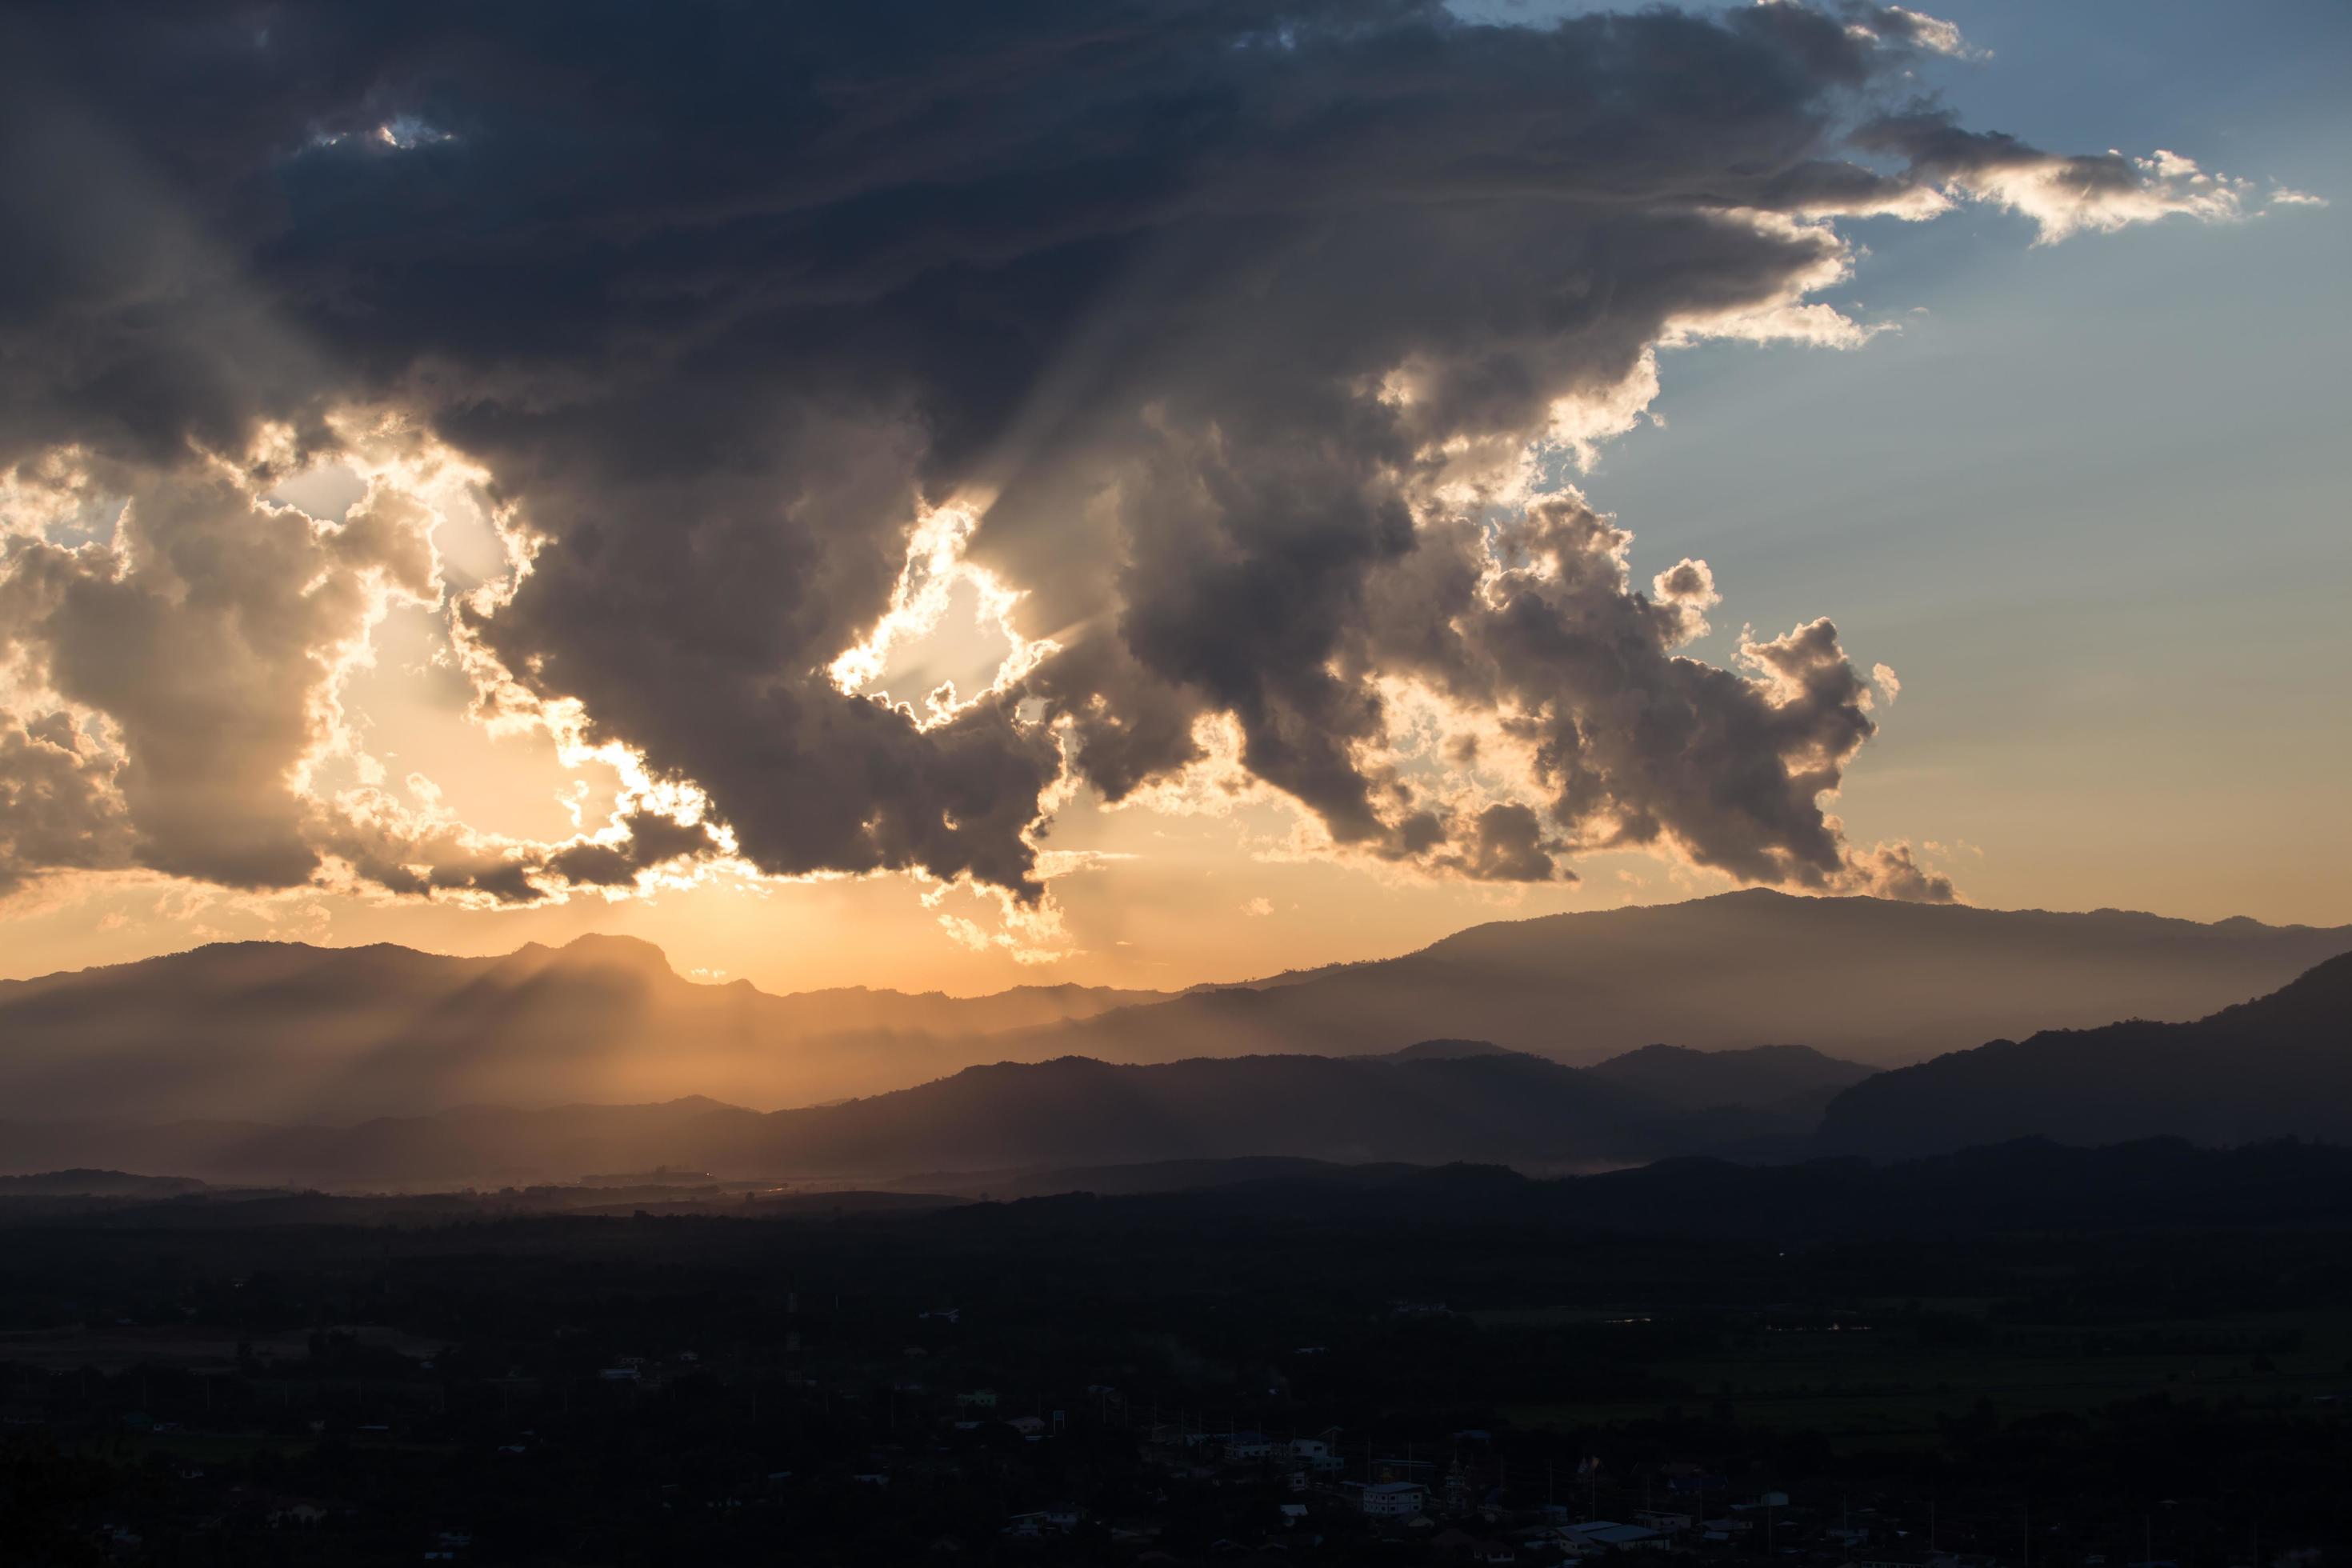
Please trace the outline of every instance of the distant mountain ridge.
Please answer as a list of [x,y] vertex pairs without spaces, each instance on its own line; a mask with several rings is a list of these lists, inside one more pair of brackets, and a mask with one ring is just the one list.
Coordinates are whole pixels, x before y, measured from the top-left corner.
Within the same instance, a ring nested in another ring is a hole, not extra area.
[[1604,1060],[1590,1069],[1603,1078],[1681,1110],[1701,1110],[1722,1107],[1822,1110],[1836,1093],[1873,1076],[1877,1069],[1825,1055],[1804,1045],[1770,1045],[1707,1052],[1656,1043]]
[[1815,1143],[1824,1151],[1901,1159],[2032,1136],[2075,1145],[2100,1145],[2162,1136],[2222,1146],[2284,1136],[2352,1143],[2352,953],[2322,963],[2275,993],[2189,1023],[2124,1022],[2095,1029],[2045,1031],[2021,1041],[2000,1040],[1869,1079],[1830,1101]]
[[2125,1016],[2185,1020],[2275,989],[2319,962],[2352,949],[2352,928],[2271,927],[2242,918],[2210,924],[2125,911],[2010,911],[1855,898],[1809,898],[1753,889],[1688,901],[1477,925],[1405,957],[1341,967],[1260,989],[1225,987],[1007,1036],[1002,1043],[1025,1058],[1071,1054],[1143,1063],[1207,1054],[1386,1054],[1427,1037],[1468,1037],[1571,1063],[1590,1063],[1655,1042],[1717,1051],[1796,1040],[1832,1056],[1885,1068],[2040,1028],[2099,1026]]

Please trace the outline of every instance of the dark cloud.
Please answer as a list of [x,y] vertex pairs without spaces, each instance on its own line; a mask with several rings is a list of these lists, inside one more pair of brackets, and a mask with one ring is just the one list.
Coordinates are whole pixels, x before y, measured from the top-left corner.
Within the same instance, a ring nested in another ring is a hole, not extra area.
[[2063,179],[2085,195],[2113,195],[2134,190],[2141,184],[2131,162],[2117,153],[2057,158],[2005,132],[1970,131],[1960,126],[1949,111],[1931,107],[1916,107],[1905,112],[1876,117],[1857,128],[1850,141],[1864,152],[1892,153],[1906,158],[1914,173],[1939,184],[1993,172],[2058,165]]
[[[1513,477],[1531,441],[1590,442],[1641,407],[1655,344],[1708,331],[1846,341],[1853,330],[1803,297],[1843,275],[1849,253],[1819,215],[1914,208],[1981,149],[1884,96],[1948,32],[1901,8],[1769,5],[1701,17],[1660,9],[1526,29],[1468,26],[1425,0],[1220,0],[831,8],[97,2],[14,6],[0,36],[8,159],[0,195],[0,468],[77,452],[135,498],[114,553],[20,537],[7,559],[6,635],[43,684],[120,730],[119,793],[142,865],[246,887],[302,883],[331,856],[387,889],[524,900],[563,881],[608,886],[721,840],[636,814],[625,844],[501,845],[360,791],[329,807],[299,786],[370,594],[439,592],[409,521],[310,528],[253,502],[257,434],[286,468],[337,448],[339,410],[384,411],[473,463],[538,554],[508,596],[469,604],[461,630],[525,700],[580,704],[588,739],[635,748],[656,781],[693,786],[742,858],[779,874],[918,868],[1034,895],[1040,801],[1068,766],[1114,801],[1199,759],[1202,720],[1232,715],[1248,772],[1308,806],[1337,844],[1475,878],[1543,879],[1576,848],[1664,842],[1744,879],[1823,883],[1848,853],[1817,803],[1871,731],[1860,684],[1827,621],[1750,647],[1734,671],[1676,656],[1717,596],[1703,562],[1631,589],[1620,535],[1570,493],[1528,501]],[[921,520],[948,505],[971,509],[969,562],[1021,592],[1020,630],[1054,644],[1004,688],[931,718],[839,690],[826,671],[888,611]],[[1394,679],[1413,679],[1527,749],[1539,800],[1479,805],[1389,755]],[[1850,158],[1846,132],[1867,121],[1863,150],[1908,161],[1892,174]]]
[[1524,805],[1510,803],[1491,805],[1477,814],[1466,853],[1437,856],[1433,864],[1475,880],[1510,882],[1550,880],[1559,873],[1553,855],[1568,847],[1546,830],[1538,812]]
[[[1686,606],[1628,591],[1623,559],[1631,537],[1572,494],[1542,500],[1492,539],[1469,521],[1428,530],[1412,576],[1363,624],[1364,662],[1414,669],[1465,710],[1504,713],[1503,728],[1530,751],[1534,775],[1572,849],[1642,847],[1666,840],[1694,859],[1750,880],[1825,885],[1843,871],[1845,850],[1817,803],[1873,731],[1865,689],[1826,619],[1743,648],[1749,670],[1730,671],[1673,653],[1688,631]],[[1505,568],[1482,576],[1478,563],[1497,556]],[[1706,590],[1685,575],[1681,588],[1702,596]],[[1429,570],[1450,552],[1451,571]]]
[[642,810],[626,816],[622,824],[628,837],[617,844],[585,842],[565,847],[550,858],[546,869],[571,883],[596,886],[615,886],[632,883],[640,872],[674,860],[708,855],[712,847],[707,830],[698,825],[684,825],[656,813]]

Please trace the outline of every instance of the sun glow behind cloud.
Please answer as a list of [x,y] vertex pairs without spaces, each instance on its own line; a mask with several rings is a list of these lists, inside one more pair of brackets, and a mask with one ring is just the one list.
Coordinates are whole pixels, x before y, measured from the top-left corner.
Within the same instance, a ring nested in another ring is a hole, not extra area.
[[[964,557],[965,549],[986,510],[986,502],[965,499],[925,511],[909,530],[905,560],[887,608],[865,637],[831,661],[826,673],[841,693],[866,695],[906,710],[921,729],[945,722],[983,699],[1008,691],[1059,646],[1050,638],[1028,640],[1018,628],[1016,612],[1024,594]],[[905,700],[895,700],[879,683],[901,671],[919,678],[942,667],[985,668],[986,677],[963,696],[952,679],[940,679],[924,689],[920,714]]]

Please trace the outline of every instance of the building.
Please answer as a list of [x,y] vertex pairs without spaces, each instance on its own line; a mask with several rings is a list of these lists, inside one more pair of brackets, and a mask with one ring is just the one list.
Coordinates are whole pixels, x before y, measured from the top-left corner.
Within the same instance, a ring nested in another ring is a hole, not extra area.
[[1345,1458],[1334,1451],[1331,1442],[1326,1437],[1293,1438],[1289,1445],[1290,1457],[1318,1473],[1336,1473],[1345,1468]]
[[1271,1457],[1273,1449],[1272,1440],[1263,1433],[1244,1431],[1227,1435],[1223,1441],[1223,1457],[1229,1462],[1236,1463],[1262,1461]]
[[1349,1487],[1360,1513],[1372,1518],[1409,1518],[1424,1510],[1427,1496],[1426,1489],[1419,1483],[1409,1481],[1388,1481],[1370,1484],[1351,1483]]

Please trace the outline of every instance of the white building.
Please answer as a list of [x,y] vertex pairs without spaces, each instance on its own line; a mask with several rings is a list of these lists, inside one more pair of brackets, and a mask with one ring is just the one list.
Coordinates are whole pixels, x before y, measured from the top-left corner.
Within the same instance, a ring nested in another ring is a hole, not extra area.
[[1422,1512],[1426,1503],[1427,1490],[1421,1483],[1408,1481],[1391,1481],[1371,1484],[1351,1483],[1359,1508],[1365,1516],[1382,1518],[1408,1518]]
[[1335,1473],[1345,1469],[1344,1458],[1334,1451],[1331,1443],[1324,1438],[1293,1438],[1289,1445],[1290,1458],[1317,1473]]

